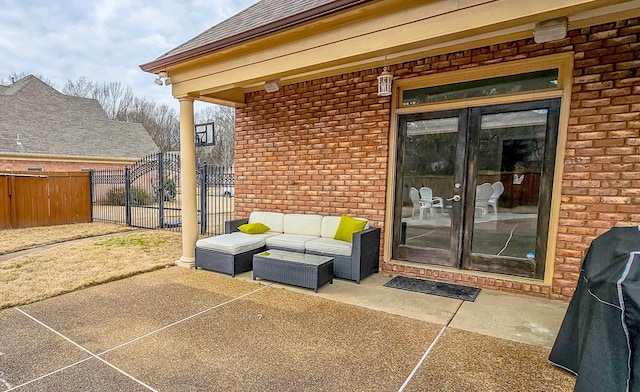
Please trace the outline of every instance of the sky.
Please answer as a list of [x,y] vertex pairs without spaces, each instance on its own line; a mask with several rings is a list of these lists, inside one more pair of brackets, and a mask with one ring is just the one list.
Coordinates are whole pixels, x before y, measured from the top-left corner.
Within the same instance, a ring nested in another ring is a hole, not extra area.
[[0,0],[0,79],[10,83],[9,76],[14,73],[23,73],[40,75],[52,83],[60,92],[67,80],[76,80],[82,76],[93,82],[118,82],[131,86],[136,96],[148,98],[159,104],[165,103],[178,111],[178,101],[171,96],[170,87],[154,85],[155,76],[140,70],[139,65],[150,62],[161,55],[257,2],[257,0],[51,0]]

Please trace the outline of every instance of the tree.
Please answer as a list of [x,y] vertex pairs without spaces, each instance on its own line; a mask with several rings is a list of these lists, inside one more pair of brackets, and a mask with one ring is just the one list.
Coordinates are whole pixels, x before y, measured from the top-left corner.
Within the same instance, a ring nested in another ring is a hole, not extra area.
[[51,81],[47,79],[43,76],[39,74],[32,74],[24,72],[14,72],[8,75],[7,79],[0,78],[0,85],[10,85],[16,82],[25,77],[32,75],[39,79],[43,82],[52,87],[55,88],[55,85]]
[[75,80],[68,80],[62,90],[64,94],[88,98],[96,99],[104,110],[108,118],[114,120],[141,123],[161,151],[170,151],[179,149],[179,118],[176,112],[165,104],[159,105],[144,98],[136,97],[130,85],[123,86],[121,82],[95,83],[88,80],[83,76]]
[[196,154],[199,162],[212,164],[214,165],[229,166],[233,165],[234,157],[234,139],[235,117],[235,108],[211,104],[200,110],[195,113],[195,124],[199,124],[211,122],[215,124],[215,146],[201,147],[197,149]]

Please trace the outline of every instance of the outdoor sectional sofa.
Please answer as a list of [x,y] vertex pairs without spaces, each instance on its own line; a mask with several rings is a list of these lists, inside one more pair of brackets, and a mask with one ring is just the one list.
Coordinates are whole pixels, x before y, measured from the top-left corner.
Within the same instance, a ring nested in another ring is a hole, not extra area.
[[[269,249],[278,249],[325,256],[334,258],[334,277],[357,282],[374,272],[378,272],[379,260],[380,228],[367,225],[362,230],[352,234],[352,243],[335,238],[343,216],[327,216],[308,214],[286,214],[275,212],[253,211],[248,218],[235,220],[226,222],[225,234],[197,240],[195,252],[195,267],[216,271],[232,275],[251,270],[254,255]],[[240,225],[262,223],[270,229],[266,232],[257,234],[250,234],[238,231]]]

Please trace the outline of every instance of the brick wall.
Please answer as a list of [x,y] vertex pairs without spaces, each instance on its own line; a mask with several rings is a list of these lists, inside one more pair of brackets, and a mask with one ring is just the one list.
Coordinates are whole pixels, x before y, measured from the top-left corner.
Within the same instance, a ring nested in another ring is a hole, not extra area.
[[235,201],[236,216],[247,216],[251,210],[279,211],[289,213],[350,214],[368,219],[375,225],[382,225],[384,220],[390,103],[387,98],[377,96],[377,71],[370,70],[357,73],[326,78],[284,87],[278,92],[270,94],[262,91],[246,95],[247,107],[236,111],[235,161],[236,193],[243,196]]
[[[514,281],[476,276],[463,272],[445,272],[400,264],[383,264],[381,269],[393,273],[454,282],[557,299],[568,299],[573,294],[584,252],[594,238],[615,225],[640,225],[640,19],[631,19],[568,32],[566,39],[543,44],[522,40],[433,57],[390,66],[395,78],[407,78],[570,51],[575,55],[574,80],[562,191],[562,200],[553,283],[551,287]],[[247,106],[236,111],[236,164],[237,188],[236,215],[243,216],[255,209],[289,212],[347,213],[371,219],[374,224],[383,226],[385,204],[390,112],[390,98],[376,96],[376,77],[383,70],[374,69],[286,86],[276,93],[255,92],[246,95]]]

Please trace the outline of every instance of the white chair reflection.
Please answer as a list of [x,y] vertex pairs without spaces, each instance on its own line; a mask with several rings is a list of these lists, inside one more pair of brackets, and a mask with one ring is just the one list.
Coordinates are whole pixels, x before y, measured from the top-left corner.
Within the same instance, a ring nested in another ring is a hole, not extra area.
[[433,196],[433,192],[431,188],[424,186],[426,187],[421,187],[419,192],[420,196],[420,201],[425,203],[429,205],[433,215],[435,208],[439,208],[441,213],[443,213],[444,203],[442,197],[437,196]]
[[409,192],[409,196],[413,204],[413,208],[412,217],[415,216],[416,210],[419,210],[420,219],[424,219],[424,211],[428,209],[432,215],[433,213],[433,207],[431,204],[421,200],[420,198],[419,191],[415,187],[411,187]]
[[503,184],[499,181],[498,181],[491,184],[493,191],[488,201],[487,202],[487,206],[489,206],[493,208],[493,212],[497,215],[497,205],[499,197],[501,196],[505,189]]
[[486,215],[488,208],[488,203],[490,198],[493,193],[493,189],[490,183],[483,183],[483,184],[476,186],[475,204],[475,208],[480,211],[481,215]]

